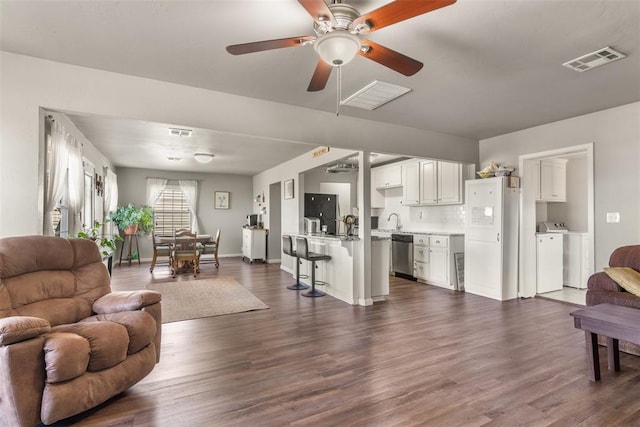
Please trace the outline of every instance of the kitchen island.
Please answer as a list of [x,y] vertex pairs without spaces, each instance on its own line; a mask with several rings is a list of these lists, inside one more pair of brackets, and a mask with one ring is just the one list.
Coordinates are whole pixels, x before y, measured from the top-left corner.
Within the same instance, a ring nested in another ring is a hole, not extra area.
[[[317,262],[316,267],[316,285],[329,295],[353,305],[359,304],[367,305],[372,302],[384,300],[389,292],[389,253],[390,241],[388,237],[371,237],[371,282],[364,286],[370,286],[369,297],[362,295],[357,285],[360,281],[360,269],[358,264],[361,256],[362,241],[357,237],[341,235],[306,234],[288,233],[292,236],[295,247],[295,237],[307,237],[310,251],[331,256],[331,260]],[[310,267],[311,263],[302,260],[300,274],[309,277],[300,281],[310,285]]]

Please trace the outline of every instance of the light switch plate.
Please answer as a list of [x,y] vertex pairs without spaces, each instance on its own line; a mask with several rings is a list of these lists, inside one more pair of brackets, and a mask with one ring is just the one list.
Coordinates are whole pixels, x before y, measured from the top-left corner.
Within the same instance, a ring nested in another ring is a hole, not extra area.
[[620,213],[618,212],[608,212],[606,215],[606,219],[607,223],[620,223]]

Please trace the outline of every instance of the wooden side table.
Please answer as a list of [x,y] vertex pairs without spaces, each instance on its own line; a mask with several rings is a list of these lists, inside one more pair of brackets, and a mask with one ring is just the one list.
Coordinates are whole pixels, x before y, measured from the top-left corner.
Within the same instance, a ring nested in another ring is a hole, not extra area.
[[598,346],[598,335],[604,335],[607,340],[607,348],[608,370],[620,371],[619,350],[619,339],[640,345],[640,310],[638,309],[611,304],[600,304],[572,312],[570,315],[574,317],[574,326],[585,331],[586,351],[587,349],[588,376],[591,381],[600,381],[600,372]]
[[128,241],[128,255],[126,259],[131,266],[132,256],[132,244],[135,240],[136,253],[138,254],[138,264],[140,264],[140,256],[138,243],[137,234],[125,234],[125,236],[120,254],[119,261],[119,266],[121,265],[122,257],[126,246]]

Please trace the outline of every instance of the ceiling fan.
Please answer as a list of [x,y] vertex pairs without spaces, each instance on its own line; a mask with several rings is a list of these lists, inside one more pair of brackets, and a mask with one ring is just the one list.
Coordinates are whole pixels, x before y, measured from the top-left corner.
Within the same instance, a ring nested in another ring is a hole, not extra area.
[[353,7],[338,0],[328,6],[324,0],[298,0],[314,20],[314,28],[315,36],[311,35],[261,41],[227,46],[226,50],[231,54],[238,55],[288,47],[303,46],[312,44],[320,57],[307,90],[316,92],[325,88],[333,67],[338,67],[348,63],[357,55],[374,61],[406,76],[412,76],[424,66],[421,62],[366,39],[361,39],[360,35],[367,34],[396,23],[453,4],[457,0],[396,0],[368,13],[362,15]]

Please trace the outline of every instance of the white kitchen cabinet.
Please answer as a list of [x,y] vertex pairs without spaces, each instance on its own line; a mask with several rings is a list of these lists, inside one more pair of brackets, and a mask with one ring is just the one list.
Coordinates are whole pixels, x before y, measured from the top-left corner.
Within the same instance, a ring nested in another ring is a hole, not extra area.
[[464,251],[464,244],[462,236],[431,235],[422,234],[414,235],[414,276],[421,282],[453,290],[458,289],[454,257],[455,253]]
[[545,160],[539,160],[537,169],[538,173],[536,200],[540,201],[557,202],[566,202],[566,159],[547,159]]
[[407,206],[416,206],[420,204],[420,178],[421,170],[419,161],[412,161],[402,164],[403,180],[403,204]]
[[267,229],[257,229],[243,228],[242,251],[243,260],[248,259],[251,263],[255,260],[262,260],[266,263],[266,243]]
[[420,204],[424,205],[429,204],[437,204],[437,161],[431,160],[428,160],[420,162]]
[[428,160],[421,162],[420,173],[420,204],[424,205],[443,204],[459,204],[463,203],[462,177],[463,167],[461,163]]
[[377,189],[384,189],[402,187],[402,169],[400,164],[391,164],[374,168],[371,171],[373,183]]
[[440,161],[438,163],[438,204],[455,204],[463,202],[462,179],[462,165],[459,163]]
[[563,267],[563,281],[564,285],[580,289],[586,289],[587,285],[587,281],[590,275],[589,268],[589,256],[588,233],[569,232],[564,235],[563,248],[564,246],[563,257],[564,264]]

